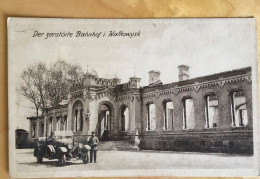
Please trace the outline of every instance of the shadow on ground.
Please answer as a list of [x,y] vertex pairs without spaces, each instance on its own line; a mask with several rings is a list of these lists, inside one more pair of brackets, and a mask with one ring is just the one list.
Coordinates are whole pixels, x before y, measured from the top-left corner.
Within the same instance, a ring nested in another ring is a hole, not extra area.
[[66,161],[66,162],[63,166],[59,166],[58,164],[58,160],[52,160],[48,161],[44,161],[41,163],[34,162],[28,163],[22,162],[24,163],[18,163],[18,164],[30,166],[37,166],[41,165],[42,166],[46,166],[47,168],[50,167],[48,168],[55,167],[63,167],[73,165],[82,165],[82,163],[76,163],[73,161]]

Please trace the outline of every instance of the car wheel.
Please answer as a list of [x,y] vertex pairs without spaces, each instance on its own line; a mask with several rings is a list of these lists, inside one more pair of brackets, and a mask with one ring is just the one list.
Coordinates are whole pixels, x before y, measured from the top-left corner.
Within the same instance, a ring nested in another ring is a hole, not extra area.
[[81,157],[84,164],[87,164],[89,160],[88,155],[87,153],[83,153],[85,154],[81,154]]
[[42,163],[43,157],[39,156],[37,156],[37,163]]
[[58,162],[59,166],[64,166],[66,161],[66,159],[65,154],[62,154],[59,158]]

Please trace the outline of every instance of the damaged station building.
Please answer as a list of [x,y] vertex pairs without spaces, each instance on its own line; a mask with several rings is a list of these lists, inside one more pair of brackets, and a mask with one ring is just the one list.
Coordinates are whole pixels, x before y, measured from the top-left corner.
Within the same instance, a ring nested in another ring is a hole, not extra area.
[[108,79],[100,78],[95,74],[86,73],[83,78],[76,81],[71,85],[66,104],[50,107],[44,115],[39,117],[29,117],[30,123],[29,137],[32,139],[50,134],[54,131],[59,131],[72,130],[75,138],[81,142],[86,143],[92,131],[96,132],[101,141],[126,141],[134,143],[136,136],[140,139],[139,148],[143,150],[190,151],[203,152],[216,152],[249,154],[253,154],[253,130],[252,95],[251,67],[243,68],[196,78],[189,78],[189,67],[185,65],[178,66],[179,76],[179,81],[167,84],[163,84],[160,80],[160,72],[155,70],[149,71],[149,85],[140,87],[141,78],[131,77],[127,83],[121,84],[119,78]]

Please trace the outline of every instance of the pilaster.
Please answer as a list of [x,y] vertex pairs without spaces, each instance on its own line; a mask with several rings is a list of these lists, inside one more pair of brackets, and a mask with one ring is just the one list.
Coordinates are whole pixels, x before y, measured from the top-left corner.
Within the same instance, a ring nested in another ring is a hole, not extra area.
[[173,118],[174,116],[173,123],[173,130],[176,131],[182,131],[183,127],[183,104],[181,99],[177,98],[174,98],[172,99],[173,103]]
[[156,99],[154,105],[155,103],[155,109],[156,119],[155,117],[156,122],[156,126],[155,131],[158,132],[162,131],[164,126],[164,116],[163,116],[164,114],[162,101],[158,99]]
[[195,122],[194,129],[204,129],[205,127],[206,122],[205,113],[205,106],[206,104],[204,96],[202,94],[198,93],[199,94],[194,95],[194,113],[195,111],[194,115],[195,119],[194,118]]
[[217,93],[218,98],[218,102],[219,118],[219,125],[220,129],[226,129],[231,128],[232,119],[231,112],[231,95],[229,91],[222,88],[219,93]]

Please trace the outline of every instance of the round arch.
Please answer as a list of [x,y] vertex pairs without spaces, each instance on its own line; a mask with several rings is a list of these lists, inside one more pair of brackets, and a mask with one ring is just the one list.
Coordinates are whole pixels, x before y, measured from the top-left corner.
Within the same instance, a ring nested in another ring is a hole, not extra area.
[[114,105],[109,101],[103,101],[99,103],[98,106],[99,111],[100,110],[100,106],[103,105],[110,106],[108,107],[112,109],[110,110],[114,110]]
[[83,130],[83,121],[84,115],[83,117],[84,111],[83,102],[80,100],[76,100],[73,105],[72,110],[73,110],[72,113],[72,126],[73,126],[72,128],[74,132],[82,132]]
[[113,126],[114,112],[114,106],[111,102],[107,101],[103,101],[98,104],[98,122],[96,130],[97,134],[98,137],[102,140],[106,141],[111,139],[111,134]]

